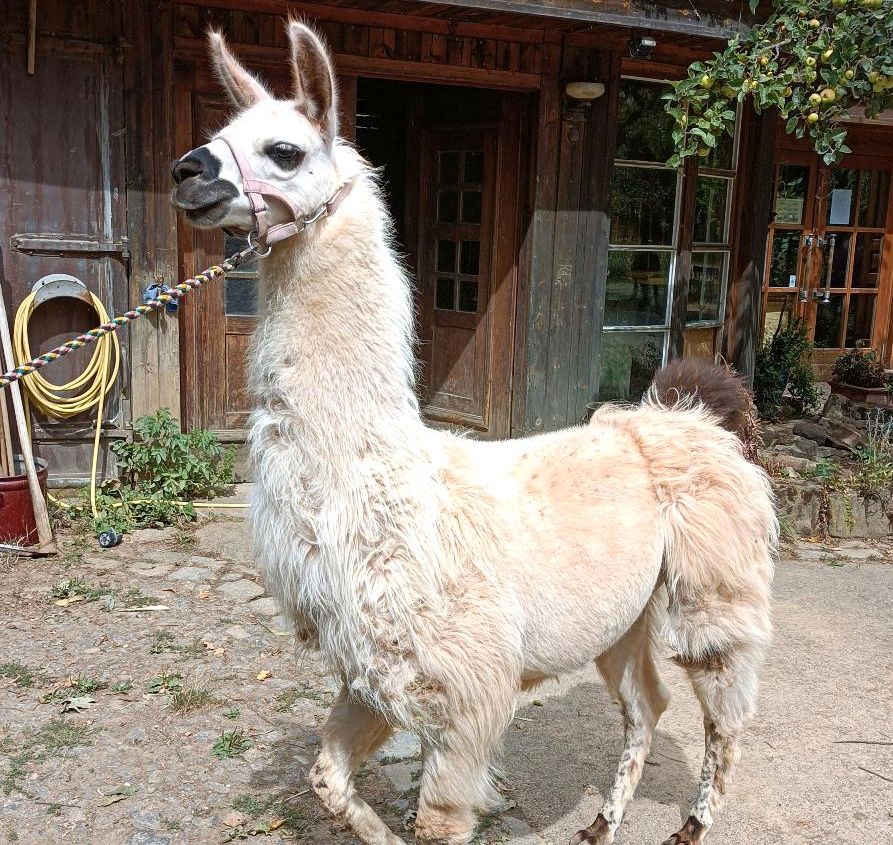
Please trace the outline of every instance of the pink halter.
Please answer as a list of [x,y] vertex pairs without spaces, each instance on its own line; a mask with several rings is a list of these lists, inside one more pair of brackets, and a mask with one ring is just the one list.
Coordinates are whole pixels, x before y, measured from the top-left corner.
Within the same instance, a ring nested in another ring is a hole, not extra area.
[[[255,179],[247,159],[226,138],[218,136],[228,147],[240,172],[243,184],[243,190],[249,200],[256,225],[254,231],[249,234],[249,242],[265,246],[269,249],[272,245],[301,232],[316,221],[335,212],[350,190],[351,182],[345,182],[320,206],[311,215],[302,215],[289,198],[271,183]],[[264,197],[269,196],[276,198],[288,208],[292,217],[291,221],[270,226],[267,220],[269,208]]]

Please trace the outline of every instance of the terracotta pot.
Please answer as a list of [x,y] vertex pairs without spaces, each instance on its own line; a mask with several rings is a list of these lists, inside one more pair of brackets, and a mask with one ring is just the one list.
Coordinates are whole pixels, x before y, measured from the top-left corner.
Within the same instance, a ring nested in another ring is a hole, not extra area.
[[885,387],[869,388],[851,385],[841,382],[832,381],[830,385],[832,392],[843,396],[852,401],[859,403],[883,406],[893,406],[893,394]]

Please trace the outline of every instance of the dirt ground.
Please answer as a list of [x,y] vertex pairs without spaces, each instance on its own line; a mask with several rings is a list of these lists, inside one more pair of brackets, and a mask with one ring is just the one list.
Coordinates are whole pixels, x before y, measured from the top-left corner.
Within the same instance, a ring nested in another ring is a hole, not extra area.
[[[350,845],[356,840],[329,821],[309,792],[305,778],[336,685],[313,660],[295,661],[286,623],[257,582],[243,520],[232,511],[186,530],[142,531],[111,551],[69,540],[59,558],[4,560],[0,566],[0,842],[112,845],[208,845],[232,841]],[[787,550],[776,573],[776,642],[765,673],[760,717],[746,736],[744,757],[726,808],[709,839],[712,845],[797,845],[803,843],[883,845],[893,841],[893,556],[889,546],[850,544],[836,548],[802,544]],[[502,766],[504,807],[481,821],[478,843],[564,844],[572,832],[592,821],[611,779],[621,745],[621,721],[594,669],[587,669],[526,697],[507,735]],[[699,768],[703,735],[699,710],[679,671],[668,663],[664,673],[675,697],[660,726],[642,783],[616,840],[623,845],[656,845],[679,826]],[[406,841],[418,786],[419,748],[410,735],[399,735],[359,772],[360,791]]]

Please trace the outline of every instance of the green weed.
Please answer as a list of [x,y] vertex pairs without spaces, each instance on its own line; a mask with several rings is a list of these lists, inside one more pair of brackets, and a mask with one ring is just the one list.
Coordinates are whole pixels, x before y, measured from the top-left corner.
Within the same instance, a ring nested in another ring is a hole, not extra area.
[[170,709],[181,716],[207,707],[217,702],[207,688],[193,685],[173,692],[170,701]]
[[73,747],[91,744],[93,729],[88,726],[78,725],[66,720],[57,719],[49,722],[26,736],[22,744],[10,754],[8,770],[0,785],[4,794],[9,794],[18,789],[20,782],[25,775],[29,765],[59,754]]
[[219,759],[226,759],[242,755],[253,746],[253,741],[245,735],[243,731],[237,730],[223,732],[219,738],[212,747],[212,753]]
[[18,687],[28,687],[32,686],[34,682],[40,678],[40,674],[39,670],[32,669],[17,660],[0,664],[0,678],[12,679]]

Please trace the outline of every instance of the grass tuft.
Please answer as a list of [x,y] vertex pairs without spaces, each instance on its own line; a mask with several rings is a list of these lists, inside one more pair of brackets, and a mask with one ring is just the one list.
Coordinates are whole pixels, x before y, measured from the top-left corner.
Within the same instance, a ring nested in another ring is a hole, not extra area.
[[19,789],[20,781],[24,778],[28,765],[56,755],[73,747],[89,745],[93,729],[88,726],[75,724],[66,720],[56,719],[29,733],[19,748],[12,751],[9,758],[9,768],[0,785],[5,795]]
[[170,709],[180,715],[186,715],[214,704],[216,700],[207,688],[193,685],[173,692],[170,701]]
[[10,662],[0,663],[0,678],[5,678],[13,680],[18,687],[31,687],[35,681],[40,679],[40,674],[39,670],[32,669],[19,661],[12,661]]
[[212,753],[219,759],[226,759],[242,755],[253,746],[253,742],[241,729],[223,732],[219,738],[212,747]]

